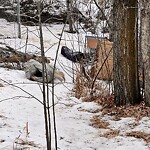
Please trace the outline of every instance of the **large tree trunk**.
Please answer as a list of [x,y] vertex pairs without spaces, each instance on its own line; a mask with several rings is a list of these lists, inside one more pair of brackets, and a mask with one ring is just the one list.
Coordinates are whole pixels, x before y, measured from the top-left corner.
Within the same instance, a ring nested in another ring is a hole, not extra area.
[[115,103],[117,106],[122,105],[139,103],[140,101],[139,83],[138,80],[138,66],[137,55],[138,51],[137,48],[136,27],[137,7],[137,1],[135,0],[115,0],[114,3],[114,57],[114,87]]
[[142,53],[143,57],[144,67],[144,73],[145,75],[144,79],[145,85],[145,97],[146,105],[147,103],[150,107],[150,10],[149,5],[150,7],[150,1],[148,0],[142,0],[140,3],[141,9],[140,13],[141,17],[141,33],[142,31],[141,38],[142,36],[141,43]]

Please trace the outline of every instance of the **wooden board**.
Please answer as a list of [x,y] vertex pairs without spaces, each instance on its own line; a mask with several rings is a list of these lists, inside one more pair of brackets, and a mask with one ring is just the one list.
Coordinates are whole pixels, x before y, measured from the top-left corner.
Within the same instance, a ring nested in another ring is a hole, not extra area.
[[[95,66],[92,67],[92,71],[95,73],[92,75],[94,77],[99,72],[97,79],[102,80],[112,80],[113,78],[113,52],[112,47],[113,43],[108,40],[104,38],[89,36],[86,36],[86,38],[87,48],[91,49],[95,49],[96,50],[96,54],[95,58],[96,62]],[[99,69],[101,68],[101,70]],[[99,71],[100,70],[100,73]]]
[[92,49],[96,49],[97,46],[100,41],[101,41],[106,39],[102,37],[92,36],[86,36],[85,39],[86,37],[87,48]]

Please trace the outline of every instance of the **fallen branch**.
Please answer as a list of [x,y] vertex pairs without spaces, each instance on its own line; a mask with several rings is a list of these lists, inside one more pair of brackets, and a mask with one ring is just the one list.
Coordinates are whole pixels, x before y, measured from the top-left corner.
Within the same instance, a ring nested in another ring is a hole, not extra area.
[[[32,54],[25,53],[18,51],[17,51],[11,47],[10,46],[6,46],[4,49],[4,47],[0,47],[0,63],[7,63],[5,62],[10,63],[15,63],[19,64],[21,62],[26,62],[31,59],[34,59],[40,62],[42,62],[42,58],[43,57]],[[45,56],[45,61],[48,63],[51,61],[46,57]]]

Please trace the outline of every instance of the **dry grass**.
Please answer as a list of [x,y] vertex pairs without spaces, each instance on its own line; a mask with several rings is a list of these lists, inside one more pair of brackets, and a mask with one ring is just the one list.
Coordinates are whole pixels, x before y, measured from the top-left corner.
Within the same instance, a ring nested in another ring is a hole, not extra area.
[[100,137],[111,138],[118,136],[120,132],[119,130],[112,130],[111,128],[111,130],[103,134],[99,134]]
[[89,124],[95,128],[100,129],[101,128],[105,129],[109,129],[108,126],[109,126],[109,122],[102,120],[102,118],[98,115],[94,116],[92,116],[94,117],[90,119],[91,123]]
[[75,89],[75,97],[79,99],[79,98],[84,97],[86,97],[88,92],[88,88],[89,88],[87,84],[87,80],[83,77],[82,77],[80,72],[78,72],[76,76],[76,81],[74,89]]
[[25,146],[27,147],[25,148],[29,148],[29,146],[37,148],[40,148],[38,144],[36,144],[32,141],[26,141],[19,139],[21,140],[15,141],[15,144]]
[[[92,83],[93,85],[93,81],[92,79],[88,80],[78,72],[76,76],[76,80],[74,88],[75,93],[75,97],[79,99],[80,98],[82,98],[82,101],[86,101],[89,102],[94,100],[100,97],[104,97],[105,95],[105,97],[110,95],[110,84],[104,82],[96,81],[94,85],[93,89],[91,89]],[[91,94],[92,92],[92,96]]]
[[150,119],[150,108],[145,106],[146,105],[142,105],[140,104],[138,105],[132,106],[128,106],[124,108],[125,107],[114,107],[116,106],[108,107],[103,107],[103,109],[101,111],[103,112],[103,116],[104,115],[108,114],[107,115],[115,116],[114,120],[115,119],[116,120],[120,120],[121,117],[134,117],[137,121],[144,117],[149,117]]
[[32,141],[29,142],[28,140],[27,142],[22,140],[23,141],[17,144],[26,145],[28,145],[34,147],[38,147],[38,145],[37,145]]
[[102,106],[102,109],[98,110],[101,111],[103,115],[107,115],[114,116],[114,120],[120,120],[121,117],[134,117],[137,121],[144,117],[149,117],[150,119],[150,108],[146,106],[143,102],[140,104],[132,106],[120,107],[115,107],[114,102],[114,98],[112,94],[112,96],[110,95],[111,96],[101,97],[90,97],[90,96],[82,99],[87,102],[91,102],[92,101],[97,103]]
[[137,131],[133,131],[125,134],[127,135],[125,136],[129,136],[142,139],[148,143],[150,143],[150,134],[148,134],[144,132]]
[[99,134],[100,137],[111,138],[118,136],[120,132],[119,130],[113,130],[108,127],[110,125],[109,122],[108,122],[104,120],[102,120],[102,118],[98,115],[94,115],[96,116],[92,116],[94,117],[90,119],[91,123],[89,124],[95,128],[100,129],[110,129],[110,131],[105,132],[107,133]]

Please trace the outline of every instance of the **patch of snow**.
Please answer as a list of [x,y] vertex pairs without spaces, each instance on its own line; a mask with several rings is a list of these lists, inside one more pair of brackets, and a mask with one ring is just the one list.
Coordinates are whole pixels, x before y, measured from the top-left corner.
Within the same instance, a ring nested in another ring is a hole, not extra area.
[[[56,119],[58,142],[58,149],[65,150],[114,150],[149,150],[149,148],[145,141],[131,137],[126,137],[124,134],[111,138],[100,137],[99,134],[107,132],[110,129],[96,129],[90,125],[90,119],[95,115],[101,115],[101,112],[96,112],[97,109],[102,107],[92,102],[83,102],[80,100],[75,98],[72,92],[73,85],[72,80],[72,63],[61,55],[60,52],[61,46],[66,45],[71,48],[78,50],[84,46],[84,39],[85,35],[80,35],[80,38],[83,39],[80,45],[78,43],[79,39],[77,34],[73,35],[64,31],[61,43],[60,44],[58,58],[57,67],[64,71],[66,79],[66,83],[58,83],[55,87],[55,103]],[[11,150],[14,148],[23,148],[27,147],[33,150],[42,150],[46,149],[46,147],[44,117],[42,101],[42,94],[41,90],[42,86],[41,84],[26,79],[24,71],[13,70],[9,69],[0,68],[0,82],[5,86],[0,88],[0,149]],[[21,39],[13,38],[15,39],[0,39],[0,42],[5,43],[10,46],[24,52],[25,48],[28,52],[40,54],[39,42],[37,29],[38,27],[27,27],[22,26],[22,30],[24,34]],[[46,55],[54,59],[55,59],[56,51],[58,47],[59,35],[63,27],[62,23],[61,25],[54,25],[46,27],[43,27],[44,41]],[[109,127],[113,129],[118,129],[124,133],[128,130],[132,131],[131,125],[135,122],[133,118],[123,118],[119,121],[115,121],[110,117],[106,117],[102,118],[110,123]],[[0,25],[3,29],[0,33],[12,37],[15,35],[16,31],[13,24],[8,23],[4,20],[0,21]],[[149,118],[143,118],[135,128],[135,130],[144,131],[149,133],[150,127],[149,129],[150,123]],[[29,145],[20,145],[19,143],[23,141],[27,143],[33,142],[37,147]],[[27,34],[25,30],[28,28],[29,34],[27,49],[25,46]],[[54,148],[54,135],[52,132],[52,148]],[[51,85],[49,85],[50,90],[51,92]],[[73,68],[77,68],[75,64]],[[51,101],[51,93],[50,95],[50,103]],[[28,126],[28,132],[26,131]],[[18,144],[14,142],[19,142]]]

